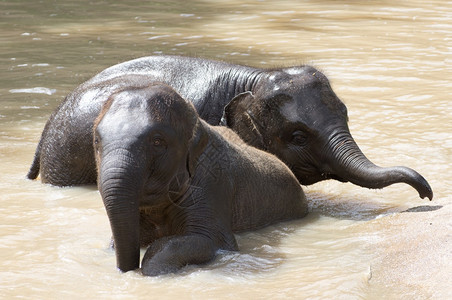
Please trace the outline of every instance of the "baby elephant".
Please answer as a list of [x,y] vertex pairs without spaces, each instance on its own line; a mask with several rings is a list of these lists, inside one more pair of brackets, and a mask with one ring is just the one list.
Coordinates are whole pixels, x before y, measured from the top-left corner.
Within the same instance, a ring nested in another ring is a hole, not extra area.
[[307,212],[306,198],[298,181],[285,164],[272,155],[247,145],[230,129],[223,127],[214,127],[201,120],[193,106],[167,85],[140,80],[132,81],[130,85],[113,93],[103,107],[94,124],[94,144],[98,175],[98,185],[111,225],[118,268],[124,272],[139,268],[140,258],[140,247],[148,246],[141,265],[142,274],[152,276],[174,272],[189,264],[200,264],[212,261],[218,249],[239,250],[233,233],[260,228],[281,221],[304,217]]

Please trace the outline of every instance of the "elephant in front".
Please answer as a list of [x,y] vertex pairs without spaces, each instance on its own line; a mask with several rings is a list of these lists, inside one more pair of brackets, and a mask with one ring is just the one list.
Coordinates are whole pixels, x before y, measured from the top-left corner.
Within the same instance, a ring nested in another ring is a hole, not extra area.
[[306,198],[296,178],[287,166],[273,155],[247,145],[230,129],[220,126],[212,126],[201,120],[192,104],[185,100],[170,87],[161,83],[152,83],[141,76],[127,76],[128,86],[114,89],[94,122],[92,142],[98,169],[98,187],[104,203],[111,226],[118,269],[124,272],[140,268],[140,247],[148,247],[141,263],[142,274],[152,276],[175,272],[189,264],[202,264],[211,261],[218,250],[239,250],[233,233],[263,227],[277,222],[304,217],[307,212]]
[[326,76],[312,66],[305,65],[273,69],[263,69],[198,58],[174,56],[150,56],[132,60],[109,67],[75,89],[51,116],[45,127],[36,151],[35,158],[27,177],[34,180],[41,171],[41,181],[61,186],[96,183],[94,155],[91,149],[92,125],[110,91],[128,84],[117,79],[121,75],[147,75],[153,80],[162,82],[170,86],[184,98],[192,102],[202,119],[213,125],[223,124],[231,128],[248,144],[276,155],[289,166],[301,184],[308,185],[324,180],[333,179],[369,188],[382,188],[395,183],[407,183],[418,191],[420,197],[432,199],[433,193],[428,183],[418,172],[406,167],[394,167],[382,168],[369,161],[361,151],[349,132],[347,108],[333,91]]

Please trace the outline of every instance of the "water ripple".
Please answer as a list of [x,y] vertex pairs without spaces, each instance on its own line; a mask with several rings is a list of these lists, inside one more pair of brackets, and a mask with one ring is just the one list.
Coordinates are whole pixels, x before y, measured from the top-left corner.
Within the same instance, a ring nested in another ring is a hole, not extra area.
[[53,95],[56,91],[56,89],[52,89],[43,87],[36,87],[32,88],[16,89],[10,89],[9,92],[12,93],[24,93],[41,94]]

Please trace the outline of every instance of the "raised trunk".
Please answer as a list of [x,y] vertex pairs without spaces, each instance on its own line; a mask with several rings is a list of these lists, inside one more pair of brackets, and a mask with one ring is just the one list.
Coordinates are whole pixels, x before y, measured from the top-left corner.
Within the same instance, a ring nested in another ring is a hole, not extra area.
[[[100,169],[98,186],[105,206],[110,223],[113,236],[115,250],[117,262],[117,266],[121,271],[126,272],[138,268],[140,259],[139,212],[139,194],[141,189],[136,179],[136,166],[124,159],[115,159],[104,157]],[[116,158],[120,158],[120,156],[116,155]]]
[[401,166],[382,168],[372,163],[362,152],[351,136],[347,131],[334,133],[330,139],[329,150],[325,151],[328,155],[327,161],[330,161],[329,167],[332,173],[338,176],[342,179],[353,183],[360,186],[375,189],[383,188],[395,183],[404,183],[408,184],[417,190],[421,198],[427,197],[431,200],[433,197],[433,192],[427,181],[418,173],[412,169]]

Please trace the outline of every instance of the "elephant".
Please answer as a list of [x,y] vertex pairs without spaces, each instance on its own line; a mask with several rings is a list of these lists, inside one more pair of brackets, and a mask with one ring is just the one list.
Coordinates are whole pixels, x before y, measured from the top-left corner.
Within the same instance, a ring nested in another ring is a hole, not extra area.
[[231,129],[221,126],[211,126],[200,118],[192,103],[185,100],[173,89],[164,83],[152,82],[142,76],[126,76],[129,86],[113,90],[94,122],[92,143],[95,155],[98,177],[97,183],[111,226],[117,266],[123,272],[138,269],[140,264],[140,247],[148,247],[142,260],[141,271],[143,275],[154,276],[177,272],[186,265],[207,263],[213,259],[218,250],[237,251],[238,247],[233,233],[260,228],[274,223],[304,217],[308,210],[307,201],[300,184],[288,167],[275,156],[245,144]]
[[92,123],[99,112],[109,90],[125,84],[116,80],[120,75],[145,75],[169,85],[183,97],[193,103],[201,118],[211,125],[223,124],[231,128],[248,144],[276,155],[289,166],[302,185],[309,185],[324,180],[333,179],[375,189],[385,187],[395,183],[407,183],[418,191],[420,198],[433,198],[433,191],[424,177],[411,168],[400,166],[383,168],[372,163],[361,151],[349,131],[347,108],[334,92],[327,77],[317,69],[309,65],[304,65],[281,68],[265,69],[200,58],[162,55],[138,58],[109,67],[87,81],[74,90],[51,116],[43,131],[28,177],[34,180],[41,171],[41,181],[60,186],[96,183],[94,155],[91,149],[91,134]]

